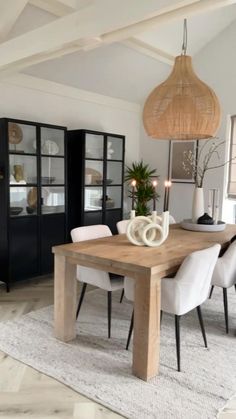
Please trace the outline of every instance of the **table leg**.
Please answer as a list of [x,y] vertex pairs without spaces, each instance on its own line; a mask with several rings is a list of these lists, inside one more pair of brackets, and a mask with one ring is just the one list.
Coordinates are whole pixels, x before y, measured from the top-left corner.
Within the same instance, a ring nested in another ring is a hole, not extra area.
[[54,329],[56,338],[57,338],[65,342],[69,341],[75,338],[76,336],[75,324],[76,320],[77,289],[76,270],[76,265],[69,263],[68,262],[66,257],[56,254],[54,256],[55,259],[54,274]]
[[159,355],[160,333],[160,311],[161,279],[156,276],[154,276],[136,279],[135,284],[134,318],[134,328],[133,351],[133,374],[146,381],[158,374],[159,366]]

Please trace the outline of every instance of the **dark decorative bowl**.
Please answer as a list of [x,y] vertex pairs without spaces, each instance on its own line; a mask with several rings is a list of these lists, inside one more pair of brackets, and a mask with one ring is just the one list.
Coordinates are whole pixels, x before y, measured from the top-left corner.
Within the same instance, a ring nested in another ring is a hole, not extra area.
[[27,205],[26,210],[28,214],[32,214],[36,212],[36,208],[28,206]]
[[18,215],[23,211],[23,207],[10,207],[10,214],[11,216]]
[[204,213],[204,215],[198,218],[198,219],[197,223],[200,224],[209,225],[213,225],[214,223],[214,221],[212,217],[211,217],[206,213]]

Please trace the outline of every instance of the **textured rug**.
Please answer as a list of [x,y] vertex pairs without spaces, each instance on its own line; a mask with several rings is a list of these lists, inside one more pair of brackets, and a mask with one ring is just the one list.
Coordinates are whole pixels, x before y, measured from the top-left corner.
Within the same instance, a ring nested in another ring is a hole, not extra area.
[[194,419],[215,418],[218,411],[236,391],[236,338],[234,334],[236,327],[236,296],[233,289],[229,294],[230,334],[225,335],[222,299],[222,293],[215,289],[212,298],[205,303],[202,309],[207,333],[209,349],[204,348],[196,312],[189,313],[181,319],[181,346],[182,372],[176,372],[176,355],[173,317],[164,313],[161,330],[161,342],[160,375],[147,383],[135,378],[131,373],[131,351],[126,351],[125,346],[132,307],[126,300],[119,304],[120,293],[113,293],[112,338],[107,340],[106,294],[99,290],[89,292],[85,297],[77,327],[78,337],[68,345],[53,338],[53,310],[52,306],[27,314],[16,320],[0,324],[0,349],[13,357],[58,380],[97,402],[102,404],[128,418],[143,419]]

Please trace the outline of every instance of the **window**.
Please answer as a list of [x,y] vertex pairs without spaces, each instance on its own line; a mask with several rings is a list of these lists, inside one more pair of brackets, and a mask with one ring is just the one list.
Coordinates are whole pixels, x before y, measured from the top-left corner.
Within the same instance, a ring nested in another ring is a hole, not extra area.
[[228,197],[231,198],[236,199],[236,159],[232,158],[236,156],[236,115],[235,115],[231,117],[231,124],[230,145],[230,154],[229,159],[231,160],[229,164],[228,185],[227,191],[228,193]]

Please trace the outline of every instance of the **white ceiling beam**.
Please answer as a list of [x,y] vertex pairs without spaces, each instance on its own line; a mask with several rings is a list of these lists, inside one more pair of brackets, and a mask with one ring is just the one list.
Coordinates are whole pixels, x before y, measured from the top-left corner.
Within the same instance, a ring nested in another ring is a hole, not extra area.
[[6,39],[7,36],[13,27],[19,16],[25,7],[28,2],[28,0],[16,0],[12,1],[5,1],[1,2],[1,10],[0,31],[0,42],[1,42]]
[[56,16],[61,17],[73,12],[76,10],[76,0],[30,0],[30,4],[46,11]]
[[108,44],[115,42],[122,41],[138,34],[144,32],[153,28],[172,21],[190,17],[195,15],[212,11],[221,8],[236,4],[236,0],[197,0],[181,7],[179,2],[179,7],[163,13],[149,19],[144,20],[132,25],[125,27],[113,32],[111,32],[102,36],[102,41]]
[[175,58],[175,57],[170,54],[169,54],[162,50],[154,47],[144,42],[134,38],[131,38],[124,41],[122,41],[122,44],[138,52],[155,59],[162,62],[166,64],[173,65]]
[[158,8],[158,4],[166,4],[167,0],[158,2],[155,0],[100,0],[94,2],[87,7],[59,19],[44,26],[19,36],[0,45],[0,71],[3,76],[13,72],[21,70],[26,67],[51,58],[61,56],[76,50],[97,47],[99,44],[117,42],[131,37],[135,34],[139,33],[152,27],[175,19],[180,18],[236,3],[236,0],[187,0],[175,2],[171,1],[172,6],[168,6],[164,8]]

